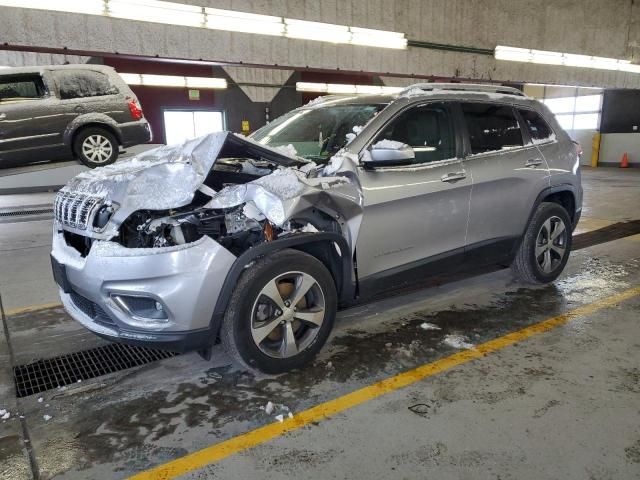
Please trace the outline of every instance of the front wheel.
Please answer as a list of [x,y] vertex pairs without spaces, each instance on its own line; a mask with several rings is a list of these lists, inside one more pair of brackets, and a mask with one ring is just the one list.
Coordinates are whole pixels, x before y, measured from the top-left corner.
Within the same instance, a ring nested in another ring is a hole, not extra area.
[[74,150],[79,160],[86,165],[91,168],[108,165],[116,161],[119,151],[119,146],[117,141],[113,134],[103,128],[97,127],[90,127],[84,129],[79,132],[74,141]]
[[243,273],[230,300],[222,326],[221,341],[226,351],[240,366],[268,373],[280,373],[301,367],[310,362],[326,342],[333,325],[337,308],[336,288],[331,275],[320,261],[308,254],[286,248],[262,258]]
[[562,272],[567,262],[571,250],[572,236],[571,220],[566,210],[560,205],[553,203],[543,202],[537,208],[528,226],[516,256],[511,266],[513,271],[518,278],[528,283],[549,283],[556,279]]

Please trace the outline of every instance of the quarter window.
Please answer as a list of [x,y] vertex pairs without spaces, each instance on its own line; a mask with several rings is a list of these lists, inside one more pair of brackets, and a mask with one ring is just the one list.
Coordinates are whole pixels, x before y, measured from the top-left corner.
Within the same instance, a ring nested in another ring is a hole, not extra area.
[[541,143],[546,141],[553,140],[554,136],[553,132],[546,122],[537,112],[530,110],[518,110],[529,130],[533,143]]
[[391,140],[403,143],[413,148],[415,152],[416,163],[431,162],[455,157],[455,142],[448,108],[445,104],[439,103],[414,108],[404,113],[383,130],[375,143],[381,140]]
[[462,108],[468,132],[472,154],[476,154],[501,150],[523,146],[522,132],[513,110],[510,106],[492,104],[472,103],[462,103]]
[[89,70],[65,70],[54,71],[53,74],[58,87],[61,99],[70,99],[110,95],[119,93],[117,88],[111,84],[107,75],[100,72]]
[[35,99],[44,96],[45,90],[42,78],[38,75],[22,75],[20,76],[11,76],[4,78],[0,78],[0,100],[12,100]]

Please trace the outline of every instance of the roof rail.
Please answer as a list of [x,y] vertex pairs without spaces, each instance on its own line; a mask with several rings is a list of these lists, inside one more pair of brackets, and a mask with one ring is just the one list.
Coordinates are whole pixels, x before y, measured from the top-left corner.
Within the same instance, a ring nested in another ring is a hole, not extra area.
[[506,86],[483,84],[455,83],[418,83],[406,87],[401,93],[405,93],[413,89],[418,89],[426,91],[440,90],[477,92],[488,93],[498,93],[526,97],[528,96],[516,88]]

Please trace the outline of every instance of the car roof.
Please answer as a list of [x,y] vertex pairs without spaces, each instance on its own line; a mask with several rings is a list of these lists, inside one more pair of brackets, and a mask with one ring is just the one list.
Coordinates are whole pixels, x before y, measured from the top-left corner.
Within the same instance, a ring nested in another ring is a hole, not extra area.
[[516,88],[497,85],[461,83],[422,83],[410,85],[397,94],[359,95],[330,95],[319,97],[301,108],[311,108],[331,105],[350,104],[386,104],[405,99],[405,102],[420,101],[426,99],[449,99],[487,101],[491,101],[528,106],[539,103]]
[[12,67],[0,69],[0,76],[7,75],[23,74],[42,73],[43,71],[60,70],[79,70],[77,69],[99,71],[104,73],[113,72],[113,68],[109,66],[94,64],[68,64],[66,65],[56,65],[36,66],[16,67]]

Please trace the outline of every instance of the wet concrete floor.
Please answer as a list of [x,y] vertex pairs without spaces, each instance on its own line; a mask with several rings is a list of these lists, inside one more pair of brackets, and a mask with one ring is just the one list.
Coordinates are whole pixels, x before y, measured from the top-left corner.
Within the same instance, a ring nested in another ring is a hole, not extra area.
[[[552,285],[532,288],[515,282],[507,269],[390,297],[341,312],[332,339],[313,365],[303,371],[276,376],[253,375],[233,368],[220,350],[209,363],[192,353],[16,400],[9,367],[105,344],[70,320],[60,308],[7,315],[0,341],[0,409],[10,410],[10,418],[0,422],[0,479],[43,478],[122,478],[274,421],[277,413],[295,413],[390,376],[459,351],[466,343],[475,345],[640,284],[640,234],[588,246],[574,253],[561,279]],[[524,342],[390,394],[190,474],[189,478],[350,478],[595,478],[640,478],[640,299],[635,298]],[[631,218],[605,213],[584,222],[601,227]],[[269,400],[277,406],[271,415],[262,409]],[[25,274],[24,282],[39,282]],[[0,282],[3,304],[6,290]],[[11,300],[13,312],[20,301]]]

